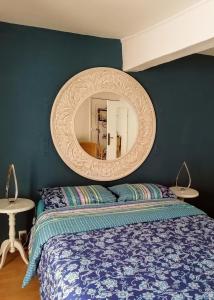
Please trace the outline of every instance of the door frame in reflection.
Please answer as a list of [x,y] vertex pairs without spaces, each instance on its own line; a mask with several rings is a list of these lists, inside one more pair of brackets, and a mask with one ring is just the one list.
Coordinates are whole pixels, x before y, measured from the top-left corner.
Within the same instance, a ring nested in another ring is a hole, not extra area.
[[106,159],[108,160],[112,160],[117,158],[123,155],[127,152],[127,145],[128,133],[127,129],[128,119],[128,114],[127,107],[121,106],[121,101],[114,101],[108,100],[107,103],[107,142]]

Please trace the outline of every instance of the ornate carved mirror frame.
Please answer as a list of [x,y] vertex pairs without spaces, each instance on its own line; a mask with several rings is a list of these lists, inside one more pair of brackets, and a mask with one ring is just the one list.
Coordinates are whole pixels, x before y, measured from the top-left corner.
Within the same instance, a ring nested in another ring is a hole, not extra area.
[[[80,175],[87,178],[100,181],[109,181],[118,179],[126,176],[138,168],[144,161],[150,152],[154,142],[156,129],[156,119],[154,109],[151,101],[148,95],[142,86],[133,78],[124,72],[112,68],[100,67],[86,70],[79,73],[66,82],[59,92],[55,100],[52,108],[50,125],[53,142],[58,153],[64,162],[73,170]],[[129,152],[123,156],[114,160],[100,160],[91,156],[84,151],[77,140],[74,129],[74,121],[76,113],[81,104],[89,97],[102,92],[110,92],[121,96],[128,100],[130,104],[134,107],[138,120],[138,131],[136,141]]]

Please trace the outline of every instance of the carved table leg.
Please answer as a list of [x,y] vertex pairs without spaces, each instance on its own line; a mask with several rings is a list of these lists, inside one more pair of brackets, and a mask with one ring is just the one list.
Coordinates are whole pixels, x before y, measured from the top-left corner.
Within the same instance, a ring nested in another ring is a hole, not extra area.
[[5,262],[8,251],[11,251],[9,252],[14,253],[15,251],[14,243],[15,241],[15,214],[11,213],[9,215],[8,213],[9,219],[9,240],[6,240],[2,243],[0,251],[0,255],[2,255],[1,260],[0,269],[2,268]]
[[0,269],[2,268],[5,262],[7,254],[10,249],[10,241],[8,240],[6,240],[2,243],[1,248],[1,253],[2,257],[1,258]]
[[9,217],[9,231],[10,247],[10,251],[11,253],[15,252],[15,247],[18,250],[23,260],[27,265],[28,263],[28,261],[23,247],[20,241],[16,240],[15,237],[15,214],[10,214]]
[[0,250],[0,257],[3,253],[3,251],[5,247],[9,244],[10,244],[9,240],[6,240],[2,242]]
[[15,240],[15,214],[11,213],[10,215],[9,213],[9,232],[10,248],[10,252],[13,253],[15,252],[14,242]]
[[27,257],[24,250],[24,249],[22,245],[19,241],[15,240],[14,245],[15,247],[19,252],[23,260],[27,265],[28,263]]
[[1,259],[0,268],[0,270],[3,266],[5,262],[8,251],[9,251],[12,253],[14,253],[16,249],[18,250],[23,260],[27,265],[28,263],[27,257],[24,250],[24,249],[22,245],[19,241],[15,239],[15,214],[11,213],[7,215],[9,215],[9,239],[4,241],[1,246],[0,251],[0,256],[2,255]]

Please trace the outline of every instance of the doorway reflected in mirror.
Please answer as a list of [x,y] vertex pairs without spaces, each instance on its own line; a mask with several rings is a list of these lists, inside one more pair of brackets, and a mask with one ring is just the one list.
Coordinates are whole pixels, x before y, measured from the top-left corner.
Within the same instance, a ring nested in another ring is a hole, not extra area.
[[113,160],[121,157],[127,153],[135,143],[138,131],[138,124],[136,112],[130,103],[125,99],[116,94],[108,92],[103,93],[98,93],[87,99],[80,106],[75,117],[75,133],[78,141],[85,152],[94,157],[101,160]]

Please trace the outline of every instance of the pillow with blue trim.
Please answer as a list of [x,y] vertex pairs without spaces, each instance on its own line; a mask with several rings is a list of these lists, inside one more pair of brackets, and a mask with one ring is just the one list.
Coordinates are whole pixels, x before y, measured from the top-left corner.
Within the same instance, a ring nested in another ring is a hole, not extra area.
[[39,191],[41,197],[44,202],[44,210],[50,209],[54,209],[68,206],[75,207],[81,205],[96,204],[103,203],[116,202],[116,197],[111,192],[104,187],[100,185],[91,185],[87,186],[80,186],[64,187],[44,188]]
[[118,185],[107,188],[112,191],[118,198],[118,202],[126,201],[149,200],[157,200],[169,198],[176,198],[176,197],[172,191],[167,187],[162,185],[156,184],[120,184],[122,185]]

